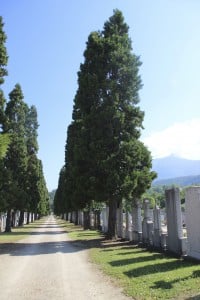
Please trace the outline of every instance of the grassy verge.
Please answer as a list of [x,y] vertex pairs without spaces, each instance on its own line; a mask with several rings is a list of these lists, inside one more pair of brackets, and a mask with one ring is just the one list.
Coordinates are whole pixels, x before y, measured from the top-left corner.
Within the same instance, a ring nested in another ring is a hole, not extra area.
[[21,227],[12,228],[12,232],[7,233],[5,232],[0,232],[0,244],[11,243],[13,243],[24,238],[28,235],[29,235],[37,228],[42,224],[44,223],[44,219],[43,218],[39,220],[37,220],[33,223],[28,224]]
[[131,296],[135,299],[141,300],[162,299],[191,299],[195,300],[200,299],[200,263],[188,261],[167,256],[163,254],[155,252],[150,252],[126,242],[106,242],[100,234],[96,231],[85,231],[80,227],[67,223],[66,229],[72,239],[90,248],[91,261],[98,264],[103,271],[108,275],[118,280],[119,285],[123,287],[125,294]]

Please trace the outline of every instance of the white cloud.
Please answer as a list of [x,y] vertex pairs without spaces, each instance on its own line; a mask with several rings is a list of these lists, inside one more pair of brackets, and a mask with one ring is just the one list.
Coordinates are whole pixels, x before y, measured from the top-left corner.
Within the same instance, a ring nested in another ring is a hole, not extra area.
[[176,123],[162,131],[158,131],[143,139],[144,144],[148,147],[152,154],[153,158],[164,157],[173,154],[180,157],[191,159],[195,159],[200,160],[200,119],[193,119],[180,123]]

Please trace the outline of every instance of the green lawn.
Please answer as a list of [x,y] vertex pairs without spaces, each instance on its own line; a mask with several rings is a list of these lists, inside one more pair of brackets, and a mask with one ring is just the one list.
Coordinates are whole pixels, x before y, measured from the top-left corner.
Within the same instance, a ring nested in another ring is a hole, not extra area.
[[136,299],[143,299],[147,300],[154,299],[191,299],[195,300],[200,299],[200,263],[188,261],[167,256],[163,254],[155,252],[150,252],[145,249],[132,245],[127,242],[106,242],[100,234],[96,231],[89,231],[82,230],[80,226],[75,226],[67,222],[66,229],[72,239],[90,248],[91,261],[98,264],[103,271],[108,275],[118,280],[119,284],[123,287],[125,294],[129,295]]

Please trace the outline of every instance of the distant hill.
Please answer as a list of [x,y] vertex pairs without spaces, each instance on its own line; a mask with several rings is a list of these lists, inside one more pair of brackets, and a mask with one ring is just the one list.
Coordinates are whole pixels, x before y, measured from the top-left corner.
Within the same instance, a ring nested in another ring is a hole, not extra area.
[[178,177],[167,179],[155,180],[152,185],[154,186],[163,185],[169,186],[174,184],[179,186],[181,187],[195,185],[200,185],[200,175],[195,175],[197,176],[190,176]]
[[153,160],[153,165],[152,169],[157,172],[158,176],[156,180],[167,179],[181,177],[189,176],[200,175],[200,160],[190,160],[173,156],[173,155],[167,157]]

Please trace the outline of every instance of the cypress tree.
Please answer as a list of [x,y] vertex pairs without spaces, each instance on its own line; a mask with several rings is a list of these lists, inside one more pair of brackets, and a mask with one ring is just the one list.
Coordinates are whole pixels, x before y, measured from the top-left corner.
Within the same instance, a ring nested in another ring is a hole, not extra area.
[[[84,54],[85,58],[85,63],[80,65],[80,70],[78,73],[78,84],[79,86],[74,101],[74,106],[72,116],[73,120],[68,128],[65,154],[66,194],[67,209],[72,210],[84,209],[86,213],[90,208],[92,201],[94,198],[94,174],[96,170],[95,164],[91,155],[90,145],[94,139],[91,135],[91,131],[90,124],[95,127],[95,119],[91,118],[90,113],[93,107],[95,108],[94,102],[96,95],[98,92],[98,77],[100,78],[101,69],[97,68],[99,59],[102,55],[103,48],[95,47],[95,44],[98,40],[102,44],[99,38],[99,34],[94,32],[89,37],[87,44],[87,48]],[[88,52],[90,52],[90,57],[88,57]],[[99,72],[98,74],[94,74],[94,72]]]
[[59,174],[58,187],[57,187],[54,199],[54,211],[56,215],[62,215],[66,212],[66,208],[65,197],[66,196],[65,189],[65,178],[66,180],[65,171],[65,167],[64,165],[61,169]]
[[3,89],[2,91],[1,86],[4,82],[4,78],[7,74],[7,72],[6,68],[8,60],[7,51],[5,45],[7,37],[3,29],[4,25],[2,17],[0,15],[0,210],[3,211],[6,209],[6,205],[4,185],[6,176],[5,175],[5,168],[4,164],[3,159],[6,154],[10,140],[10,136],[7,134],[3,133],[3,128],[6,122],[5,109],[6,100],[4,96]]
[[[38,148],[37,135],[38,137],[37,131],[39,124],[38,126],[37,115],[37,111],[35,106],[31,106],[27,111],[26,116],[25,126],[26,132],[27,157],[27,179],[26,188],[28,196],[26,208],[28,212],[28,217],[30,212],[35,214],[37,213],[37,209],[39,198],[39,196],[37,190],[38,183],[39,177],[39,164],[37,156]],[[29,216],[26,221],[29,222]]]
[[[156,174],[151,171],[151,157],[149,152],[139,140],[141,132],[144,113],[140,109],[138,105],[139,101],[139,91],[142,86],[141,79],[139,75],[139,68],[141,64],[139,57],[132,52],[132,46],[131,41],[128,35],[128,27],[124,20],[122,13],[118,10],[115,10],[113,16],[104,24],[104,28],[102,32],[94,32],[89,35],[86,49],[84,53],[85,61],[81,64],[78,76],[78,82],[79,86],[75,99],[73,114],[74,126],[78,138],[73,144],[73,152],[76,158],[73,162],[72,170],[76,170],[76,174],[75,189],[84,194],[86,188],[89,200],[93,199],[97,201],[106,201],[109,206],[109,219],[108,238],[116,238],[116,210],[123,198],[130,199],[135,195],[140,196],[143,191],[148,188]],[[137,186],[142,184],[142,188]],[[88,203],[86,199],[85,204]]]
[[41,216],[48,215],[50,211],[49,200],[49,195],[44,175],[42,161],[40,160],[38,160],[39,169],[38,167],[39,174],[38,172],[39,176],[37,187],[37,190],[39,195],[37,209],[37,211],[39,215],[39,217]]
[[92,186],[90,183],[90,157],[88,157],[87,144],[87,135],[80,121],[75,120],[68,128],[68,129],[65,158],[65,165],[66,187],[65,191],[66,195],[66,207],[74,211],[85,208],[87,203],[88,204],[91,202],[92,198],[91,190]]
[[104,184],[104,190],[107,194],[109,207],[109,213],[108,236],[111,238],[116,237],[116,209],[120,204],[123,198],[130,199],[134,196],[140,197],[143,192],[148,188],[155,177],[155,173],[150,171],[151,167],[151,157],[149,152],[143,144],[139,140],[141,132],[144,114],[140,109],[138,105],[139,101],[139,91],[142,86],[139,74],[139,68],[141,64],[139,57],[132,53],[132,46],[131,41],[128,35],[128,27],[124,20],[122,13],[116,10],[111,18],[105,23],[103,32],[104,46],[104,51],[105,55],[104,60],[106,63],[104,67],[105,72],[104,77],[104,89],[101,132],[105,155],[101,162],[101,169],[103,170],[104,178],[107,178]]
[[[23,212],[27,200],[26,185],[27,158],[26,133],[25,123],[26,119],[26,114],[28,107],[23,100],[23,94],[21,88],[18,83],[9,95],[10,100],[8,101],[5,112],[6,113],[7,121],[4,130],[11,134],[11,140],[10,145],[5,158],[5,166],[11,177],[12,188],[10,186],[10,193],[7,193],[8,210],[7,215],[9,220],[10,211],[12,209],[18,209]],[[10,225],[8,220],[6,231],[10,231]],[[13,188],[15,191],[15,196],[13,196]]]

